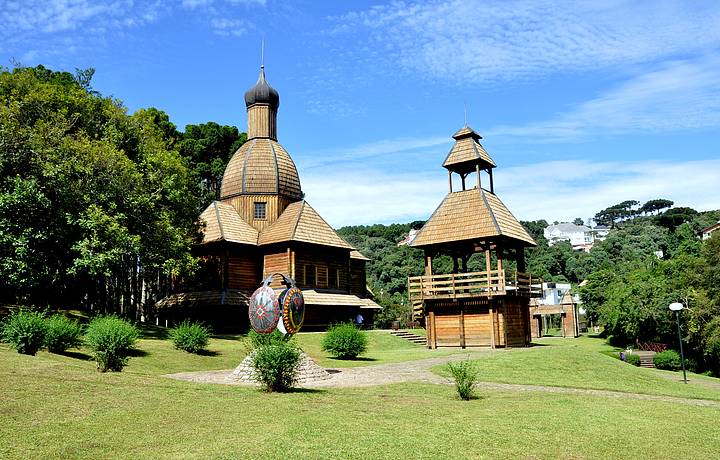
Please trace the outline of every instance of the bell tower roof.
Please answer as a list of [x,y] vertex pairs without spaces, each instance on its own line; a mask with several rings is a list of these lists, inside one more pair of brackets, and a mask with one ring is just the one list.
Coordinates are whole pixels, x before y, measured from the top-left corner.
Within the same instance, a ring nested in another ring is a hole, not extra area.
[[455,139],[455,143],[444,161],[442,166],[449,170],[460,174],[475,171],[477,165],[482,169],[496,168],[496,164],[484,148],[479,141],[482,137],[470,127],[466,125],[451,136]]

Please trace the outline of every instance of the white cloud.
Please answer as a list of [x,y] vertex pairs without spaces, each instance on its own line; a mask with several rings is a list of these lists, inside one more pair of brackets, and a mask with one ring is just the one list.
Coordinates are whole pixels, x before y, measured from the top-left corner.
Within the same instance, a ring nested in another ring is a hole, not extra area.
[[[604,208],[628,199],[635,199],[642,202],[656,198],[672,199],[677,206],[688,206],[700,210],[720,209],[720,196],[716,193],[720,179],[720,159],[680,162],[656,161],[629,162],[553,161],[496,169],[495,184],[497,194],[519,220],[569,221],[577,217],[587,218]],[[428,218],[447,192],[447,177],[439,167],[420,175],[416,172],[388,172],[329,166],[303,173],[301,177],[308,201],[334,227],[347,225],[402,222]]]
[[252,26],[252,24],[244,20],[240,19],[218,18],[220,17],[211,19],[210,24],[213,31],[216,35],[225,36],[232,36],[236,37],[244,35]]
[[440,137],[416,138],[400,138],[377,141],[345,149],[336,149],[325,151],[309,153],[302,156],[308,160],[304,162],[303,166],[307,168],[323,167],[337,163],[351,163],[364,161],[369,158],[392,155],[406,155],[424,149],[448,144],[448,136]]
[[514,140],[515,136],[530,137],[535,141],[541,140],[562,141],[595,134],[608,135],[647,131],[674,131],[688,129],[711,128],[720,126],[720,59],[713,56],[695,60],[674,61],[666,63],[656,70],[642,73],[597,97],[582,103],[573,109],[550,120],[537,122],[518,127],[501,126],[489,130],[486,134]]
[[[559,72],[589,71],[665,59],[715,49],[720,45],[720,5],[716,2],[693,2],[692,7],[683,2],[665,1],[650,4],[626,1],[593,2],[484,1],[476,0],[438,0],[426,2],[408,2],[398,1],[331,18],[333,35],[347,35],[357,58],[366,57],[365,64],[381,69],[399,67],[409,73],[424,75],[428,78],[460,84],[524,80]],[[363,47],[383,51],[376,54],[362,52]],[[353,37],[367,33],[368,40],[358,40]]]

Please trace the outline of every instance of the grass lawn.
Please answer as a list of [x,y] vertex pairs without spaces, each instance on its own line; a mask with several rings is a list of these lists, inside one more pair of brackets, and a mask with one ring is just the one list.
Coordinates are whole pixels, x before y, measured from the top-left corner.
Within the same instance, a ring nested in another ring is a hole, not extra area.
[[[720,388],[710,388],[707,386],[720,384],[720,379],[716,379],[689,373],[690,384],[681,383],[682,373],[639,368],[606,355],[603,351],[616,350],[601,339],[585,336],[575,339],[547,338],[537,341],[532,348],[503,350],[475,360],[480,372],[480,381],[597,389],[660,395],[720,400]],[[445,366],[436,366],[433,371],[446,376]],[[700,382],[710,382],[704,387]]]
[[[450,349],[430,350],[423,346],[392,335],[385,331],[367,331],[368,337],[368,351],[356,360],[341,360],[333,358],[321,350],[322,333],[301,333],[296,336],[297,343],[302,349],[322,366],[332,368],[350,367],[398,362],[442,356],[462,352],[457,349]],[[418,334],[424,334],[424,331],[419,331]]]
[[[710,458],[716,456],[720,445],[720,409],[657,401],[626,400],[619,398],[527,392],[483,391],[483,398],[467,402],[458,401],[451,386],[424,384],[395,384],[368,388],[301,391],[289,394],[266,394],[252,388],[184,382],[160,377],[164,373],[193,370],[233,368],[246,350],[242,340],[234,338],[213,339],[208,356],[193,356],[173,349],[168,341],[144,338],[139,345],[144,352],[132,358],[123,372],[102,374],[79,353],[69,357],[40,352],[34,357],[21,355],[0,344],[0,458],[287,458],[673,458]],[[385,338],[381,333],[372,333],[376,346],[370,364],[426,355]],[[302,334],[297,340],[313,355],[320,338],[319,334]],[[496,353],[490,361],[502,356],[526,360],[522,352]],[[594,347],[583,343],[579,349],[563,345],[555,348],[583,353]],[[623,378],[622,368],[611,366],[618,379]],[[612,363],[635,369],[597,352]],[[586,372],[584,366],[564,373]]]

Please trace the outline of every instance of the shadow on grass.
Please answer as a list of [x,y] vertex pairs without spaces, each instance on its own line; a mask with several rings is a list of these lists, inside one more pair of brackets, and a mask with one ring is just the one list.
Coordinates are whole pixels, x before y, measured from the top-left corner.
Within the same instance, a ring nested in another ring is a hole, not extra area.
[[134,349],[129,350],[128,356],[131,357],[145,357],[150,355],[150,353],[144,350],[136,348],[132,348]]
[[331,357],[330,359],[337,361],[346,361],[367,362],[374,362],[378,359],[367,357],[344,358]]
[[169,329],[163,327],[144,324],[140,326],[140,337],[143,339],[154,339],[163,340],[168,338],[169,333]]
[[239,334],[211,334],[211,337],[215,339],[228,340],[239,340],[246,336]]
[[93,359],[92,356],[86,353],[77,351],[66,351],[61,353],[57,353],[58,355],[80,360],[89,361]]
[[305,388],[292,388],[288,393],[310,394],[322,394],[327,393],[327,390],[323,389]]
[[199,350],[196,355],[212,357],[219,356],[220,354],[219,352],[212,350]]

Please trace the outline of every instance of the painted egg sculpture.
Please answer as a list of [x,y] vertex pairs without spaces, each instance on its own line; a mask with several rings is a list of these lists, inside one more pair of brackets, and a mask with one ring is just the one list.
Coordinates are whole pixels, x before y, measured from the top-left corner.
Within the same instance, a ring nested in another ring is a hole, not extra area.
[[269,285],[265,284],[260,287],[252,294],[249,304],[249,318],[251,326],[256,332],[263,334],[271,333],[277,326],[280,319],[281,311],[277,296],[274,290]]
[[[282,316],[282,320],[278,322],[278,327],[284,334],[294,334],[298,332],[302,326],[304,319],[305,306],[302,291],[293,285],[280,294],[279,300]],[[281,323],[283,327],[281,328]]]

